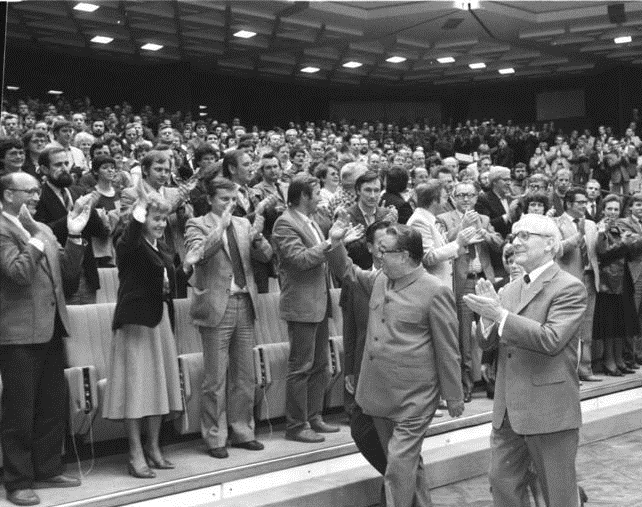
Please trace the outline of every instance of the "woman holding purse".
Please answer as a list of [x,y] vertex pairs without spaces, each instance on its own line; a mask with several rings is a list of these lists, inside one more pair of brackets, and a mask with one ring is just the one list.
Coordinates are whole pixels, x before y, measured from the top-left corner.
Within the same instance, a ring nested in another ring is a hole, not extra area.
[[[137,187],[137,198],[130,220],[116,246],[120,285],[112,327],[114,331],[108,380],[103,415],[106,419],[124,420],[129,440],[128,474],[138,478],[155,478],[155,473],[149,468],[170,469],[175,466],[163,456],[159,443],[159,438],[162,418],[182,411],[182,405],[176,347],[170,322],[175,281],[174,267],[171,256],[162,240],[171,206],[156,192],[147,192],[140,181]],[[144,420],[147,426],[147,443],[143,447],[141,435]]]

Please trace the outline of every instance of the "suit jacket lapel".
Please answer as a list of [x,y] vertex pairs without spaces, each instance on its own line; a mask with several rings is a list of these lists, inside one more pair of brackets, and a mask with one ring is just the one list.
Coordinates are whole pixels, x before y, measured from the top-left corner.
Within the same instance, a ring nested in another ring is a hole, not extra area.
[[537,295],[550,281],[553,277],[560,270],[559,265],[555,264],[543,273],[533,282],[532,282],[530,287],[526,288],[524,286],[524,282],[521,281],[523,289],[521,292],[521,297],[518,305],[515,310],[515,313],[520,313]]
[[299,230],[302,234],[307,240],[308,246],[315,246],[318,242],[312,231],[308,226],[306,222],[299,217],[298,213],[288,210],[293,220],[297,225]]

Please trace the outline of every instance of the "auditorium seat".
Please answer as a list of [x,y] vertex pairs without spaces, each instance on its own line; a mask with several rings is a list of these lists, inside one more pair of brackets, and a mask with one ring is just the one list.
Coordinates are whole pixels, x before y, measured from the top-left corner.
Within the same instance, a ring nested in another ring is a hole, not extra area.
[[119,284],[118,273],[118,269],[114,267],[112,268],[98,268],[99,280],[100,287],[96,294],[96,303],[115,303],[117,300],[117,296]]
[[329,351],[329,359],[330,377],[326,393],[325,404],[325,408],[333,408],[342,407],[344,403],[344,376],[343,369],[344,361],[343,338],[343,327],[342,310],[339,303],[341,289],[333,289],[330,291],[332,302],[332,317],[329,321],[329,334],[330,338]]
[[102,304],[69,306],[68,310],[70,323],[69,336],[65,339],[68,367],[66,373],[70,395],[70,424],[72,433],[83,435],[86,441],[92,437],[89,430],[92,425],[93,441],[102,441],[126,437],[124,426],[119,422],[102,419],[102,405],[105,393],[112,338],[112,321],[116,303],[100,303]]

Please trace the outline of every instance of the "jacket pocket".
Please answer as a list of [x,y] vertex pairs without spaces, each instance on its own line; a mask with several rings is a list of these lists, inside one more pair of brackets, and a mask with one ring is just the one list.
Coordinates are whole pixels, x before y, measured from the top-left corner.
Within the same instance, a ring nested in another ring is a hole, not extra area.
[[533,385],[539,386],[555,384],[559,383],[563,383],[567,378],[564,371],[558,369],[558,370],[535,373],[531,375],[531,381]]

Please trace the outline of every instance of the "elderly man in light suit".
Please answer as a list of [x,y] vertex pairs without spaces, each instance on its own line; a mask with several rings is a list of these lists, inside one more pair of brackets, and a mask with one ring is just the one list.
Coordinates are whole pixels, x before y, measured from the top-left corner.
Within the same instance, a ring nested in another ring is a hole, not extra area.
[[39,488],[80,486],[80,480],[62,475],[61,451],[66,427],[67,401],[64,371],[65,361],[62,338],[67,335],[69,324],[65,301],[65,289],[73,291],[79,278],[85,246],[80,236],[90,216],[90,206],[79,200],[67,217],[67,239],[64,250],[58,243],[51,229],[33,219],[40,196],[40,185],[34,177],[25,173],[11,173],[0,177],[0,199],[2,206],[0,217],[0,373],[3,383],[0,435],[3,450],[4,482],[8,500],[17,505],[37,505],[40,500],[33,490]]
[[358,285],[370,296],[367,338],[355,399],[365,414],[372,416],[388,462],[384,478],[387,507],[426,507],[431,505],[429,488],[421,455],[422,442],[438,405],[440,395],[445,399],[451,416],[458,417],[464,410],[454,297],[451,290],[422,268],[423,247],[420,233],[404,224],[388,227],[377,248],[383,269],[376,271],[365,271],[353,265],[341,241],[348,232],[348,225],[338,219],[330,231],[331,243],[327,254],[333,274]]
[[529,213],[513,226],[515,259],[525,270],[525,276],[508,284],[498,297],[489,281],[481,280],[477,283],[476,294],[464,295],[464,300],[472,310],[481,316],[480,344],[485,351],[498,346],[498,360],[491,435],[491,462],[489,476],[495,507],[529,506],[527,494],[529,464],[534,465],[548,506],[578,507],[579,500],[575,463],[581,423],[581,414],[577,367],[579,342],[578,331],[585,313],[587,294],[583,283],[560,268],[554,261],[560,247],[561,235],[553,219]]
[[286,439],[310,443],[325,441],[321,433],[338,432],[339,428],[323,421],[322,414],[324,395],[328,380],[328,318],[332,312],[330,294],[331,282],[324,253],[326,242],[320,227],[312,218],[320,201],[320,185],[316,178],[303,174],[294,177],[288,189],[288,209],[275,221],[272,238],[278,258],[281,289],[280,302],[280,315],[287,322],[290,347],[286,385]]
[[255,343],[254,325],[258,295],[250,259],[267,262],[272,258],[272,248],[262,234],[264,216],[257,213],[253,226],[246,218],[232,216],[238,193],[235,184],[225,178],[216,178],[207,182],[208,200],[212,210],[205,216],[188,220],[186,227],[186,264],[195,266],[192,281],[194,289],[191,312],[194,324],[199,327],[204,351],[204,374],[201,419],[202,436],[208,447],[208,453],[214,458],[227,458],[228,425],[231,429],[230,441],[232,446],[252,450],[262,450],[264,445],[255,440],[253,411],[254,397],[253,347]]
[[464,402],[471,402],[474,384],[473,373],[473,348],[472,325],[475,316],[463,302],[463,295],[475,292],[475,283],[481,278],[485,278],[494,284],[495,278],[490,255],[491,251],[498,252],[501,248],[503,241],[501,237],[490,224],[489,218],[485,215],[478,214],[474,209],[478,193],[474,183],[470,182],[460,182],[454,188],[453,194],[457,209],[437,216],[437,223],[445,232],[447,241],[451,241],[457,238],[461,231],[469,227],[474,227],[475,235],[465,249],[453,262],[453,284],[459,324],[459,343],[462,359],[462,381],[464,392]]
[[464,253],[469,242],[476,234],[475,228],[471,227],[461,230],[448,243],[436,223],[435,212],[440,209],[447,196],[445,187],[437,180],[416,186],[417,207],[406,224],[421,233],[424,254],[422,261],[427,271],[437,277],[441,283],[452,289],[452,260]]
[[564,201],[565,212],[555,219],[562,236],[561,250],[557,259],[560,267],[577,278],[584,283],[587,290],[587,305],[586,314],[579,332],[581,347],[581,356],[579,368],[579,376],[581,381],[598,382],[603,380],[593,375],[591,364],[592,358],[591,353],[592,343],[593,323],[596,295],[599,290],[599,268],[596,250],[598,233],[596,224],[592,221],[585,219],[586,206],[588,199],[585,189],[576,188],[570,190],[565,194]]

